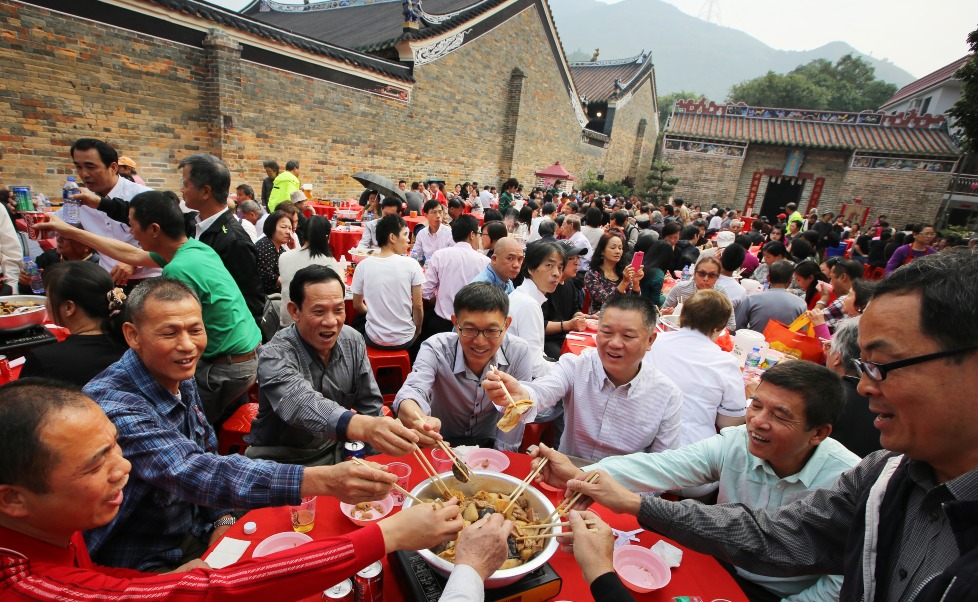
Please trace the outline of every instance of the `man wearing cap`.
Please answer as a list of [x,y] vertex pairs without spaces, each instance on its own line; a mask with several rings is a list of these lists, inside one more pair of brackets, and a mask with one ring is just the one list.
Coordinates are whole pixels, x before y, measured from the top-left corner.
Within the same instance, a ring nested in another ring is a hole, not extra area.
[[137,173],[137,165],[134,160],[126,156],[120,156],[118,163],[118,173],[122,176],[130,176],[135,183],[145,186],[145,182]]

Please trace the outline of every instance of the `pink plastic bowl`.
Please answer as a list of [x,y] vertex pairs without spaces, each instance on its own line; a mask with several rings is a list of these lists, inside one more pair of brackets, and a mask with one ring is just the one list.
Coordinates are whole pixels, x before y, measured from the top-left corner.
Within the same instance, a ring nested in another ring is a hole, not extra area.
[[282,532],[270,536],[258,544],[252,554],[253,559],[278,552],[298,547],[314,540],[311,537],[303,533],[291,532]]
[[649,549],[634,545],[626,545],[614,550],[613,565],[616,572],[626,586],[633,591],[639,593],[647,593],[661,588],[668,584],[671,579],[671,570],[662,559]]
[[468,466],[476,470],[480,470],[492,472],[502,472],[509,466],[510,462],[505,454],[494,449],[480,448],[469,453],[466,457],[465,461]]
[[394,499],[389,495],[385,498],[375,502],[371,502],[371,505],[379,505],[383,512],[371,512],[372,516],[370,519],[360,519],[353,516],[355,514],[360,515],[354,512],[355,505],[340,503],[341,512],[352,522],[359,526],[367,526],[380,520],[390,514],[394,506]]

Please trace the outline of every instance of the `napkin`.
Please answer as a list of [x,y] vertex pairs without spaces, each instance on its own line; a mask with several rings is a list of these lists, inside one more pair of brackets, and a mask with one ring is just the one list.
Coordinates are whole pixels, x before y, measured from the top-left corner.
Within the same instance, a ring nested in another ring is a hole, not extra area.
[[468,454],[480,448],[477,446],[453,446],[452,448],[459,457],[463,459],[467,458]]
[[650,548],[652,552],[656,553],[659,557],[663,559],[668,566],[672,568],[679,567],[682,559],[683,554],[682,550],[662,540],[660,540]]
[[233,564],[238,561],[251,544],[251,541],[240,540],[227,537],[222,539],[212,552],[203,560],[214,569],[224,568]]
[[632,542],[638,543],[641,540],[636,536],[644,530],[640,529],[633,531],[623,531],[615,529],[611,529],[615,538],[614,548],[616,549],[625,545],[628,545]]

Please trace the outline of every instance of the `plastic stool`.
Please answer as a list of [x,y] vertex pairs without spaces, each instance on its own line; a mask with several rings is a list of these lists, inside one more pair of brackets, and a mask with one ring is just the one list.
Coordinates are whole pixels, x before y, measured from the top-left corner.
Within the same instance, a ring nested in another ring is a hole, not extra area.
[[[410,357],[406,350],[393,351],[377,349],[367,345],[367,355],[375,378],[378,382],[378,387],[380,382],[379,374],[381,370],[398,370],[400,374],[398,389],[406,379],[411,370],[411,366]],[[384,404],[389,405],[393,403],[395,396],[393,393],[383,394]]]
[[243,454],[248,445],[244,440],[244,436],[250,432],[253,420],[258,412],[258,403],[246,403],[239,407],[230,418],[225,421],[221,427],[218,436],[218,450],[221,455]]

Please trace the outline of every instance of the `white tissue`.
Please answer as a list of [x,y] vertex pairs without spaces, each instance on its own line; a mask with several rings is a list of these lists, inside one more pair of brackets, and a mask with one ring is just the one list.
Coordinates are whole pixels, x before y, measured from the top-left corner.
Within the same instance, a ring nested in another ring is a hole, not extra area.
[[672,568],[679,567],[681,563],[683,554],[682,550],[662,540],[661,540],[650,547],[651,551],[655,553],[663,559],[668,566]]
[[251,541],[240,540],[227,537],[222,539],[212,552],[203,560],[214,569],[224,568],[233,564],[238,561],[251,544]]

